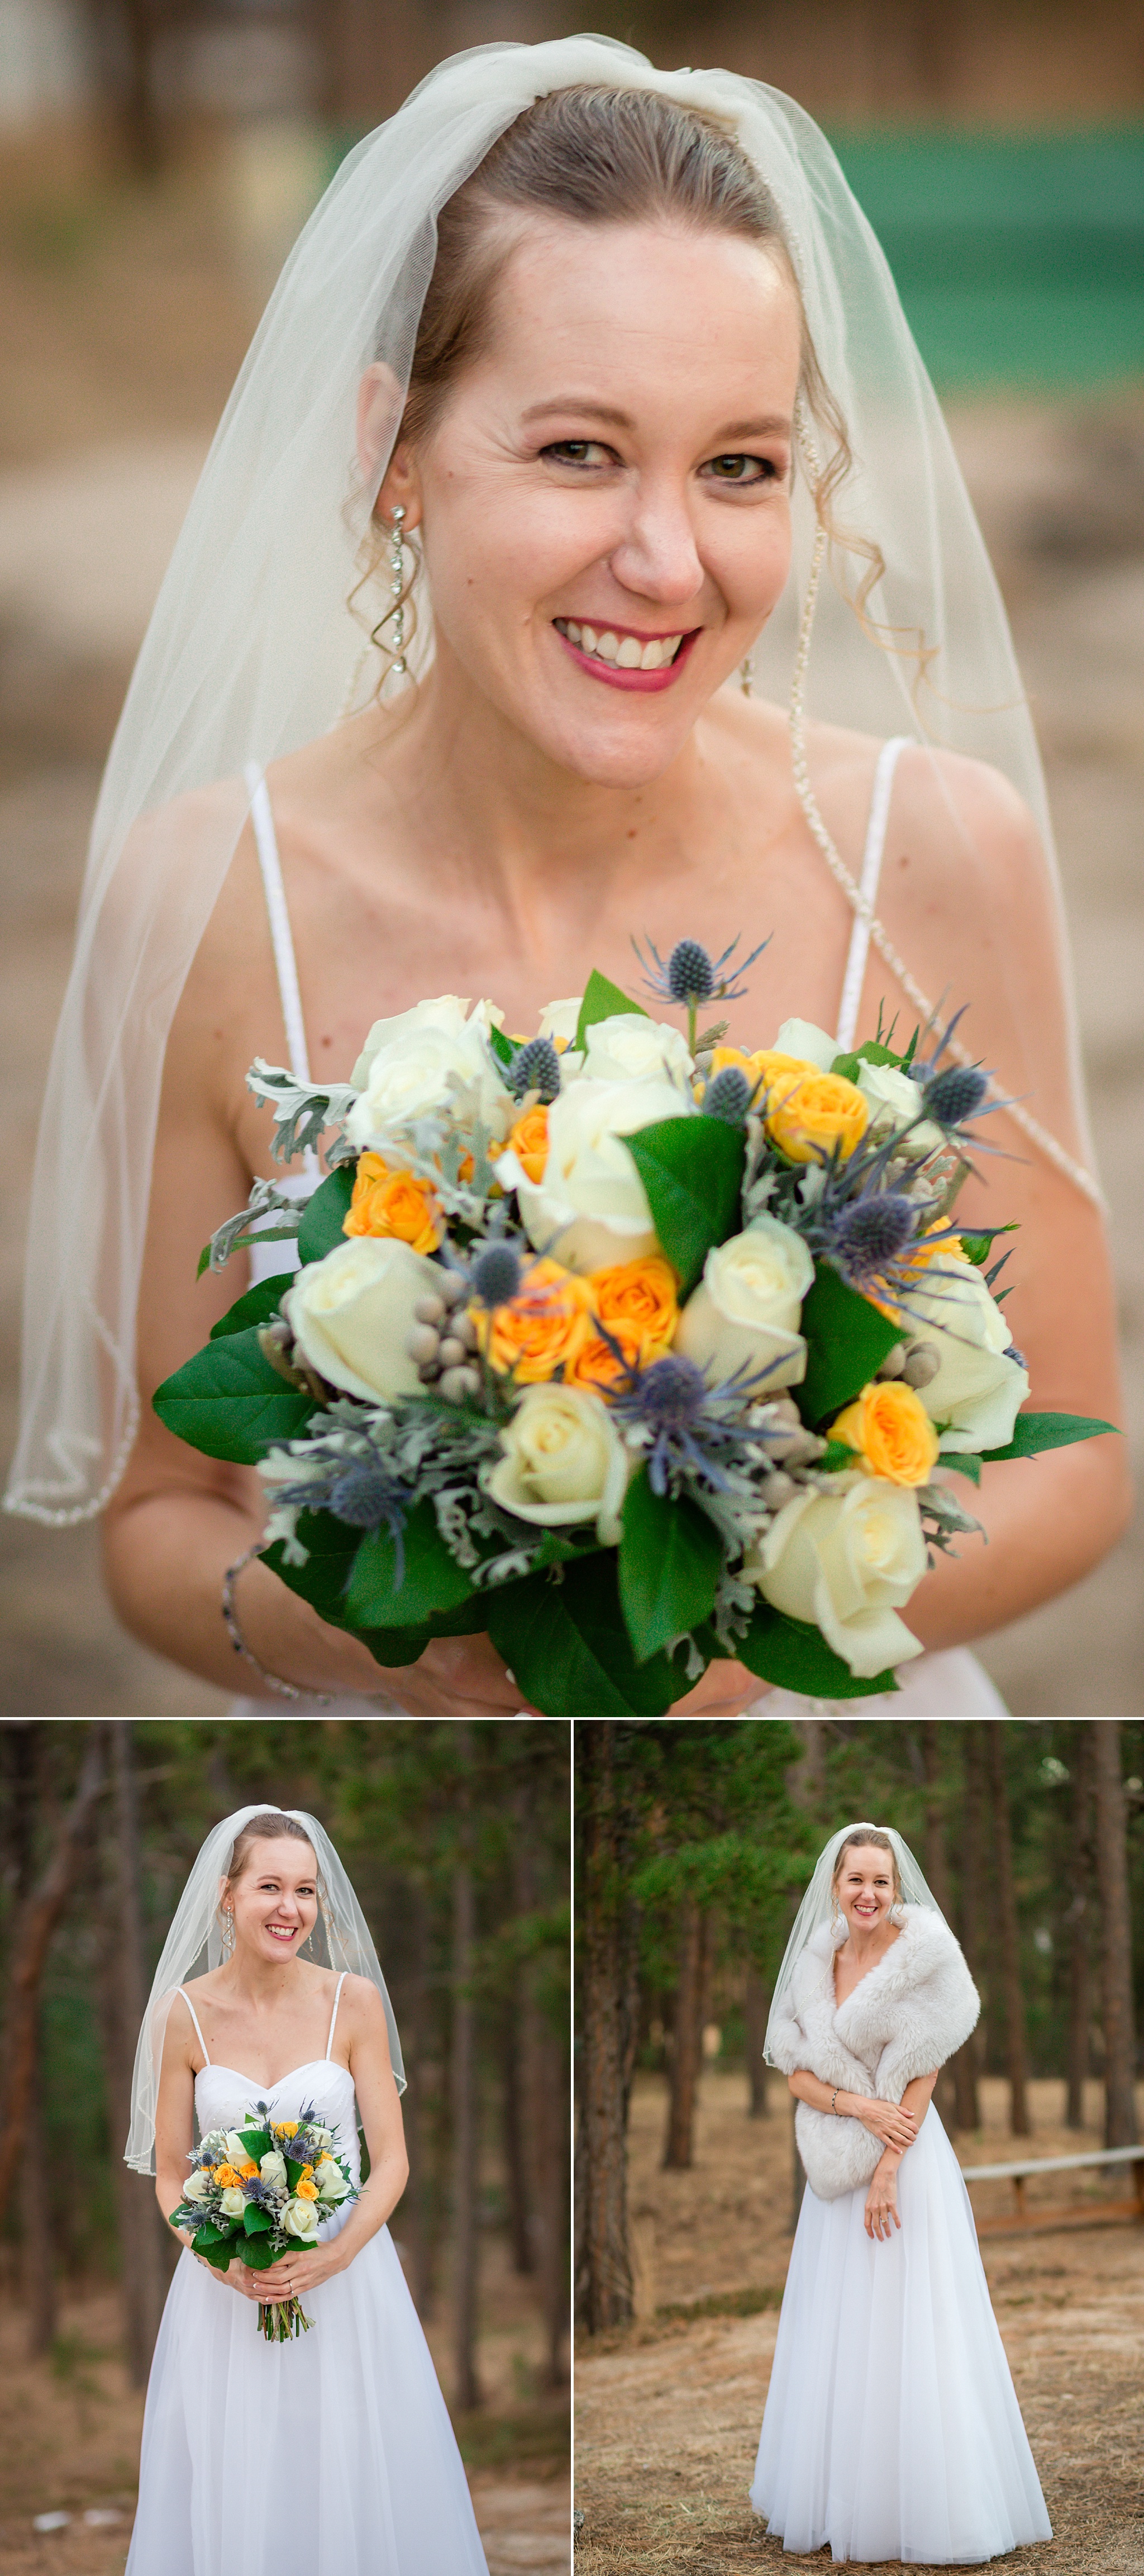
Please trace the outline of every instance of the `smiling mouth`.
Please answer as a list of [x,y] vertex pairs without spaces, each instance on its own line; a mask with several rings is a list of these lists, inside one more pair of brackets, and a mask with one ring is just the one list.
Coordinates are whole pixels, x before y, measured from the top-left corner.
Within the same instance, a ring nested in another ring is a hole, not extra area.
[[271,1937],[284,1946],[293,1940],[296,1935],[296,1929],[289,1929],[268,1924],[266,1928]]
[[612,629],[596,629],[591,624],[558,617],[553,622],[558,632],[587,657],[615,670],[657,672],[673,664],[685,640],[684,632],[643,639],[631,633],[619,635]]

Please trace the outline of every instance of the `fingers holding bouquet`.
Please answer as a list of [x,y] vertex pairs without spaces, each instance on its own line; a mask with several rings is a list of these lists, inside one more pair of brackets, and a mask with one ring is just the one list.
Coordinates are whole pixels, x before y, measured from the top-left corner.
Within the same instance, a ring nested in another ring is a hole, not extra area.
[[323,2219],[359,2195],[345,2159],[336,2153],[336,2132],[320,2123],[312,2108],[295,2120],[273,2121],[264,2102],[246,2114],[241,2130],[208,2132],[190,2158],[192,2169],[179,2207],[169,2215],[176,2228],[190,2227],[190,2250],[232,2288],[257,2303],[259,2327],[267,2340],[283,2341],[308,2330],[311,2322],[300,2306],[299,2292],[317,2286],[341,2266],[336,2250],[319,2236]]
[[549,1005],[536,1038],[508,1038],[494,1005],[443,995],[373,1027],[349,1083],[307,1086],[256,1058],[247,1086],[274,1110],[276,1156],[286,1162],[327,1136],[327,1175],[303,1204],[262,1180],[202,1255],[213,1269],[261,1235],[296,1235],[298,1265],[250,1288],[153,1400],[168,1427],[211,1455],[257,1466],[268,1493],[265,1560],[282,1582],[363,1642],[382,1669],[407,1671],[410,1713],[439,1714],[462,1687],[473,1705],[562,1715],[667,1713],[712,1673],[709,1704],[738,1714],[757,1681],[831,1700],[896,1690],[895,1669],[923,1650],[902,1616],[933,1554],[981,1526],[950,1489],[947,1470],[979,1482],[982,1461],[1031,1455],[1111,1428],[1083,1417],[1022,1412],[1030,1382],[994,1289],[996,1228],[959,1234],[952,1213],[991,1105],[989,1077],[932,1024],[895,1047],[893,1027],[848,1053],[810,1022],[785,1020],[770,1047],[728,1047],[719,1010],[744,998],[732,949],[716,960],[688,938],[646,967],[649,998],[686,1014],[687,1037],[595,973],[582,997]]

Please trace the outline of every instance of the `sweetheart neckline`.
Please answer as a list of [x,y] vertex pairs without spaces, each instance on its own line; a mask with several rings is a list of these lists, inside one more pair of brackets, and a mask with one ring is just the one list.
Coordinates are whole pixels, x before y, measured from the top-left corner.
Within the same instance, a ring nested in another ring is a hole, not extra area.
[[[306,2061],[288,2071],[281,2077],[265,2084],[266,2092],[272,2093],[294,2077],[315,2066],[331,2066],[335,2072],[351,2075],[350,2069],[329,2058]],[[194,2078],[196,2084],[201,2073],[218,2071],[237,2076],[244,2083],[264,2085],[266,2079],[258,2079],[243,2070],[239,2070],[220,2061],[210,2061],[197,2071]]]

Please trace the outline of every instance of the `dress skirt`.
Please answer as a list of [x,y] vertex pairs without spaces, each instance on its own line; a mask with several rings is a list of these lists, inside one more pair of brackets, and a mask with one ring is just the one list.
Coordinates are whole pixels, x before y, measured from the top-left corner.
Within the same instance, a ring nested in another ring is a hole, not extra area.
[[303,2296],[312,2331],[280,2346],[263,2341],[254,2303],[215,2281],[185,2249],[177,2266],[157,2339],[144,2422],[139,2504],[128,2561],[128,2576],[443,2576],[488,2576],[465,2474],[430,2355],[388,2229],[383,2228],[342,2272]]
[[899,2231],[883,2242],[869,2240],[863,2227],[866,2187],[828,2203],[805,2191],[784,2295],[751,2499],[788,2552],[812,2553],[829,2544],[835,2564],[888,2561],[928,2566],[979,2563],[1051,2536],[1051,2527],[988,2292],[967,2191],[951,2146],[932,2105],[898,2172]]

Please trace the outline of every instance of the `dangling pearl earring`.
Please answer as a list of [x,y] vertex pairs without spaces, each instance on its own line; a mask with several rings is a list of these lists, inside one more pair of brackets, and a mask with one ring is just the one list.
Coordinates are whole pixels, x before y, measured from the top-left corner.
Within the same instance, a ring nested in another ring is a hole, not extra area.
[[235,1937],[233,1908],[226,1908],[223,1913],[222,1934],[222,1947],[224,1958],[229,1958],[235,1946]]
[[403,538],[402,531],[406,513],[403,505],[396,505],[391,514],[392,536],[390,558],[391,583],[390,588],[395,604],[388,621],[392,623],[393,672],[401,678],[409,676],[405,658]]
[[753,692],[753,653],[748,653],[744,658],[740,666],[739,676],[741,692],[746,698],[751,699]]

